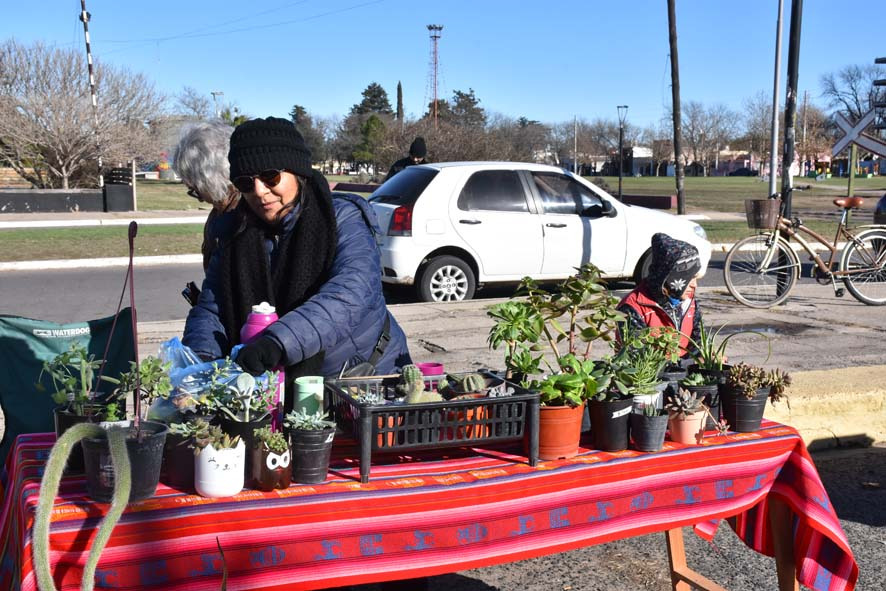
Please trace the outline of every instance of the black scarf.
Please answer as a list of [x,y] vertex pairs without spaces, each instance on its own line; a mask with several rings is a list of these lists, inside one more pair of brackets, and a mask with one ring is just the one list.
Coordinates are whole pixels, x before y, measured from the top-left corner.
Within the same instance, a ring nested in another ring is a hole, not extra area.
[[[297,308],[318,291],[327,278],[334,258],[337,241],[337,227],[330,189],[324,177],[316,172],[303,185],[300,196],[301,210],[292,230],[286,233],[280,227],[272,227],[257,219],[243,198],[237,209],[241,221],[232,238],[221,246],[218,298],[220,320],[225,329],[230,348],[240,342],[239,333],[253,305],[265,301],[275,306],[280,317]],[[297,377],[305,375],[322,375],[323,350],[315,355],[286,368],[287,392],[294,392],[291,383]],[[267,239],[277,240],[272,266],[264,246]],[[293,396],[289,395],[287,401],[290,407]]]

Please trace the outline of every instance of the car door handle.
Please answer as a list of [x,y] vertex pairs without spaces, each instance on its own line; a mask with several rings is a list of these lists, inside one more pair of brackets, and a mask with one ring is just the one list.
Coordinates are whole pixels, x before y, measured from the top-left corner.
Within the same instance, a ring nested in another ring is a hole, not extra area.
[[546,223],[545,225],[546,227],[557,228],[562,228],[566,227],[566,223]]
[[463,224],[472,225],[476,225],[482,223],[480,220],[461,219],[460,221],[459,219],[459,223]]

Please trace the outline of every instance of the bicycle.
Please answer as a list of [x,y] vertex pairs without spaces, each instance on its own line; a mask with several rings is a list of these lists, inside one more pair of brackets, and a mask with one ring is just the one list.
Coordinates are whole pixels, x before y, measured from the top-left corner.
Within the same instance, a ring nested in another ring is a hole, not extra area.
[[[859,226],[850,230],[847,225],[851,210],[864,204],[861,197],[848,197],[833,200],[834,204],[843,210],[833,243],[807,226],[798,218],[788,219],[784,217],[784,204],[780,204],[775,224],[767,224],[770,229],[739,241],[728,251],[724,266],[724,278],[729,293],[742,304],[754,308],[768,308],[785,302],[801,273],[801,264],[798,254],[784,237],[792,238],[809,254],[814,264],[812,275],[823,285],[829,283],[834,287],[836,297],[843,297],[843,287],[837,287],[837,280],[841,280],[852,295],[866,305],[886,305],[886,225]],[[825,246],[830,253],[826,263],[802,234]],[[846,242],[835,271],[834,264],[840,238]]]

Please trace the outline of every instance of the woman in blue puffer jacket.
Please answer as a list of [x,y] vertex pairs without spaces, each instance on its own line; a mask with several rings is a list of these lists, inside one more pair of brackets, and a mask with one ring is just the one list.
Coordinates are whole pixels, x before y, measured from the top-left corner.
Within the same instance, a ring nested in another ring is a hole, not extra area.
[[253,119],[238,126],[231,137],[229,156],[231,180],[244,197],[225,223],[231,229],[220,237],[210,261],[200,297],[187,318],[183,341],[204,359],[215,359],[229,354],[253,305],[265,301],[274,305],[280,318],[257,339],[241,348],[235,361],[248,372],[257,374],[280,365],[286,368],[287,383],[302,375],[338,376],[344,370],[372,360],[377,374],[391,373],[411,362],[404,333],[387,309],[382,291],[379,252],[375,237],[378,230],[374,212],[361,197],[344,194],[331,195],[326,179],[311,167],[310,152],[292,123],[281,118]]

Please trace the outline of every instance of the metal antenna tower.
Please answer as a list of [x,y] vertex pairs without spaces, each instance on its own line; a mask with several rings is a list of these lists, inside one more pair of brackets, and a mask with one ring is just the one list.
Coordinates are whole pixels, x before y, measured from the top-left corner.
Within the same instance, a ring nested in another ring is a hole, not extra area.
[[83,22],[87,59],[89,83],[93,110],[95,129],[95,138],[97,150],[98,178],[98,183],[100,188],[104,186],[102,167],[101,145],[99,138],[99,119],[97,105],[96,89],[88,26],[91,15],[86,9],[85,0],[81,0],[81,13],[79,18]]
[[438,53],[438,43],[443,27],[442,25],[431,24],[426,26],[429,32],[431,47],[431,67],[433,104],[433,116],[435,129],[437,128],[438,108],[438,68],[439,64]]

